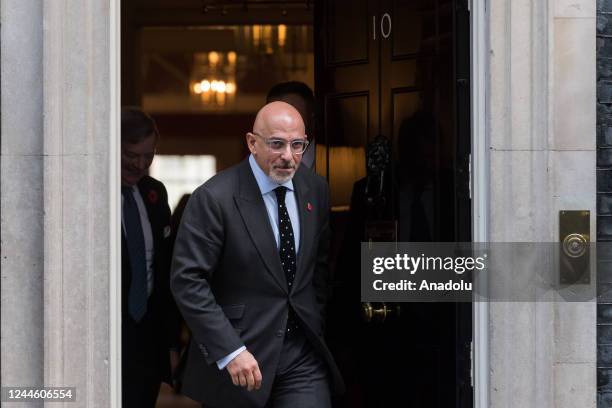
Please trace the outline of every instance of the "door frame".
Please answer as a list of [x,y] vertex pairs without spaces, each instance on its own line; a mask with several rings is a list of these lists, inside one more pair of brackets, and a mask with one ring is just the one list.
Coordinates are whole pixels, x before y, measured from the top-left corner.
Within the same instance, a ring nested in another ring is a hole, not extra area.
[[109,204],[110,262],[109,293],[110,351],[109,362],[110,402],[112,408],[122,408],[122,373],[121,354],[122,350],[121,325],[121,228],[121,184],[120,171],[121,146],[120,142],[121,130],[121,0],[108,0],[109,12],[109,84],[110,88],[109,115],[109,170]]
[[[110,280],[109,295],[110,355],[109,367],[111,408],[121,408],[121,237],[120,160],[121,65],[121,0],[108,0],[109,12],[109,72],[110,76],[109,127],[109,202]],[[487,124],[488,113],[487,108],[489,75],[488,68],[488,11],[486,7],[486,0],[468,0],[470,5],[471,57],[471,133],[472,151],[470,165],[470,187],[472,199],[472,236],[474,242],[487,242],[489,238],[489,142]],[[488,302],[474,302],[473,307],[473,328],[472,371],[475,408],[489,408],[489,342],[488,329],[489,313]]]
[[[490,168],[489,163],[488,110],[487,110],[489,74],[488,69],[489,64],[488,55],[488,10],[486,6],[487,0],[467,0],[470,5],[471,57],[471,146],[472,150],[470,164],[470,188],[472,200],[472,242],[489,242],[489,206],[490,202],[489,187]],[[472,372],[472,376],[475,408],[489,408],[489,334],[488,330],[489,316],[489,306],[487,301],[473,303]]]

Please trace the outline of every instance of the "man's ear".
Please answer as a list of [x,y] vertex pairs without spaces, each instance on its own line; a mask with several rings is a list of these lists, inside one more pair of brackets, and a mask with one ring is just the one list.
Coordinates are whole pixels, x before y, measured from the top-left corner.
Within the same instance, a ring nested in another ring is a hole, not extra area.
[[246,139],[247,145],[251,154],[256,154],[255,141],[256,143],[256,136],[250,132],[247,132],[246,135]]

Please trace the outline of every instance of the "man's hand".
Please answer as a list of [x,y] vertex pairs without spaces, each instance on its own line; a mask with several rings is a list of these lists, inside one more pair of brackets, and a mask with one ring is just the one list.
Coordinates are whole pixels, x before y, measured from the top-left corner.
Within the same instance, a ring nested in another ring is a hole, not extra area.
[[227,365],[227,369],[232,379],[233,384],[237,386],[247,387],[247,391],[257,390],[261,387],[262,377],[257,361],[254,357],[248,350],[244,350],[239,354]]

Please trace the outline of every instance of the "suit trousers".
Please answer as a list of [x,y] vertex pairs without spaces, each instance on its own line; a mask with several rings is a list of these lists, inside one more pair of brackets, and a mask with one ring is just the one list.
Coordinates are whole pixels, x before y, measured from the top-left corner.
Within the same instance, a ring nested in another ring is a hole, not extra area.
[[161,383],[161,377],[158,365],[158,352],[156,343],[151,340],[155,338],[155,329],[151,314],[147,312],[142,320],[136,324],[129,316],[123,316],[122,380],[122,395],[123,407],[136,408],[154,408],[158,395]]
[[327,370],[327,366],[323,360],[313,348],[299,328],[295,334],[286,335],[270,398],[265,408],[331,408],[331,401]]
[[[326,363],[318,355],[300,330],[294,334],[285,336],[279,362],[270,397],[264,408],[331,408],[331,400]],[[201,408],[217,408],[204,404]]]

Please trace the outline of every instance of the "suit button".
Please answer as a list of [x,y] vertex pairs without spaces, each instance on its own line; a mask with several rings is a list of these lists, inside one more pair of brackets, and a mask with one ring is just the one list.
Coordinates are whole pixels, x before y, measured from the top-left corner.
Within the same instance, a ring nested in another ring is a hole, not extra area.
[[204,357],[208,357],[208,352],[206,348],[201,344],[199,344],[199,347],[201,351],[204,356]]
[[278,337],[282,337],[284,336],[284,332],[283,330],[279,330],[276,332],[276,336]]

